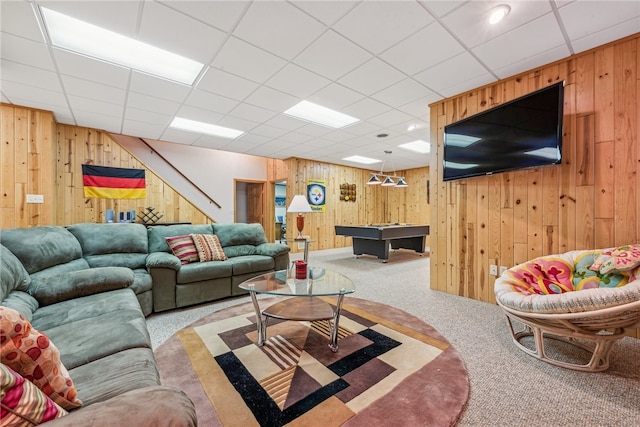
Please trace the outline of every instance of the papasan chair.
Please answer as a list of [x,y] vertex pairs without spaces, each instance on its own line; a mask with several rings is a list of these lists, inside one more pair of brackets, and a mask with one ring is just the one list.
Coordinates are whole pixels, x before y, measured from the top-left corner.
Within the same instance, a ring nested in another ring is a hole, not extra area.
[[[495,281],[494,288],[498,305],[505,311],[510,332],[516,345],[528,354],[555,365],[576,370],[594,372],[608,369],[610,353],[616,341],[624,336],[624,328],[640,327],[640,243],[607,249],[573,251],[562,254],[543,256],[508,269]],[[559,340],[587,351],[590,360],[584,364],[562,355],[562,352],[545,350],[546,339]]]

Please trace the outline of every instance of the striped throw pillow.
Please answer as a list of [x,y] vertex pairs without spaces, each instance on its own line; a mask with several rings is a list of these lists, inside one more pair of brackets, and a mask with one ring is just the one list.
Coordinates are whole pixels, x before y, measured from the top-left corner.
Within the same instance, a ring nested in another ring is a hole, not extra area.
[[223,261],[227,259],[219,240],[218,236],[207,234],[192,234],[191,236],[196,248],[200,262],[211,261]]
[[192,238],[190,235],[182,235],[178,236],[166,237],[165,239],[169,247],[174,255],[179,258],[182,264],[187,264],[191,262],[198,262],[199,260],[197,251]]
[[31,382],[26,380],[19,374],[4,364],[0,364],[0,390],[1,402],[0,417],[3,426],[26,426],[37,425],[66,415],[68,412],[59,406]]

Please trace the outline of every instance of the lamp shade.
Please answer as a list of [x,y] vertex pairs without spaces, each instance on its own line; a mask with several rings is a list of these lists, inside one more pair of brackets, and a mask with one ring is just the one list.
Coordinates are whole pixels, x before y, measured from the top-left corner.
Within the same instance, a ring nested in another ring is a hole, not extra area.
[[396,187],[405,188],[403,187],[408,187],[408,185],[404,179],[404,177],[403,177],[399,179],[396,185]]
[[304,213],[313,212],[305,196],[303,195],[295,195],[290,204],[286,212],[293,213]]
[[377,175],[372,173],[367,183],[369,185],[376,185],[381,184],[381,180],[379,179]]
[[383,181],[381,185],[384,186],[394,186],[396,185],[394,181],[393,181],[388,175],[384,181]]

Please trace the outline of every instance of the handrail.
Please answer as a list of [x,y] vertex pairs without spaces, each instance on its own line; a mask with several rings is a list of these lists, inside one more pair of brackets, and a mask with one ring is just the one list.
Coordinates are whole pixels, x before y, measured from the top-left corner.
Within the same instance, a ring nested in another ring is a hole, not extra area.
[[184,179],[191,185],[199,191],[212,203],[219,208],[222,209],[221,205],[214,200],[203,190],[197,185],[193,182],[187,177],[168,160],[161,154],[156,150],[142,138],[138,138],[141,142],[145,144],[152,152],[156,154],[167,164]]

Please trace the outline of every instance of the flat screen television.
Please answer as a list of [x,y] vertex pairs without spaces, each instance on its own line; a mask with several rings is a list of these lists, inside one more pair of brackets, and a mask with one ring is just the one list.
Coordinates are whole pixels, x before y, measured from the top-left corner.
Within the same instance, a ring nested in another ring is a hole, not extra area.
[[560,164],[562,159],[563,108],[564,82],[560,82],[448,125],[444,129],[443,181],[446,181],[549,165]]

